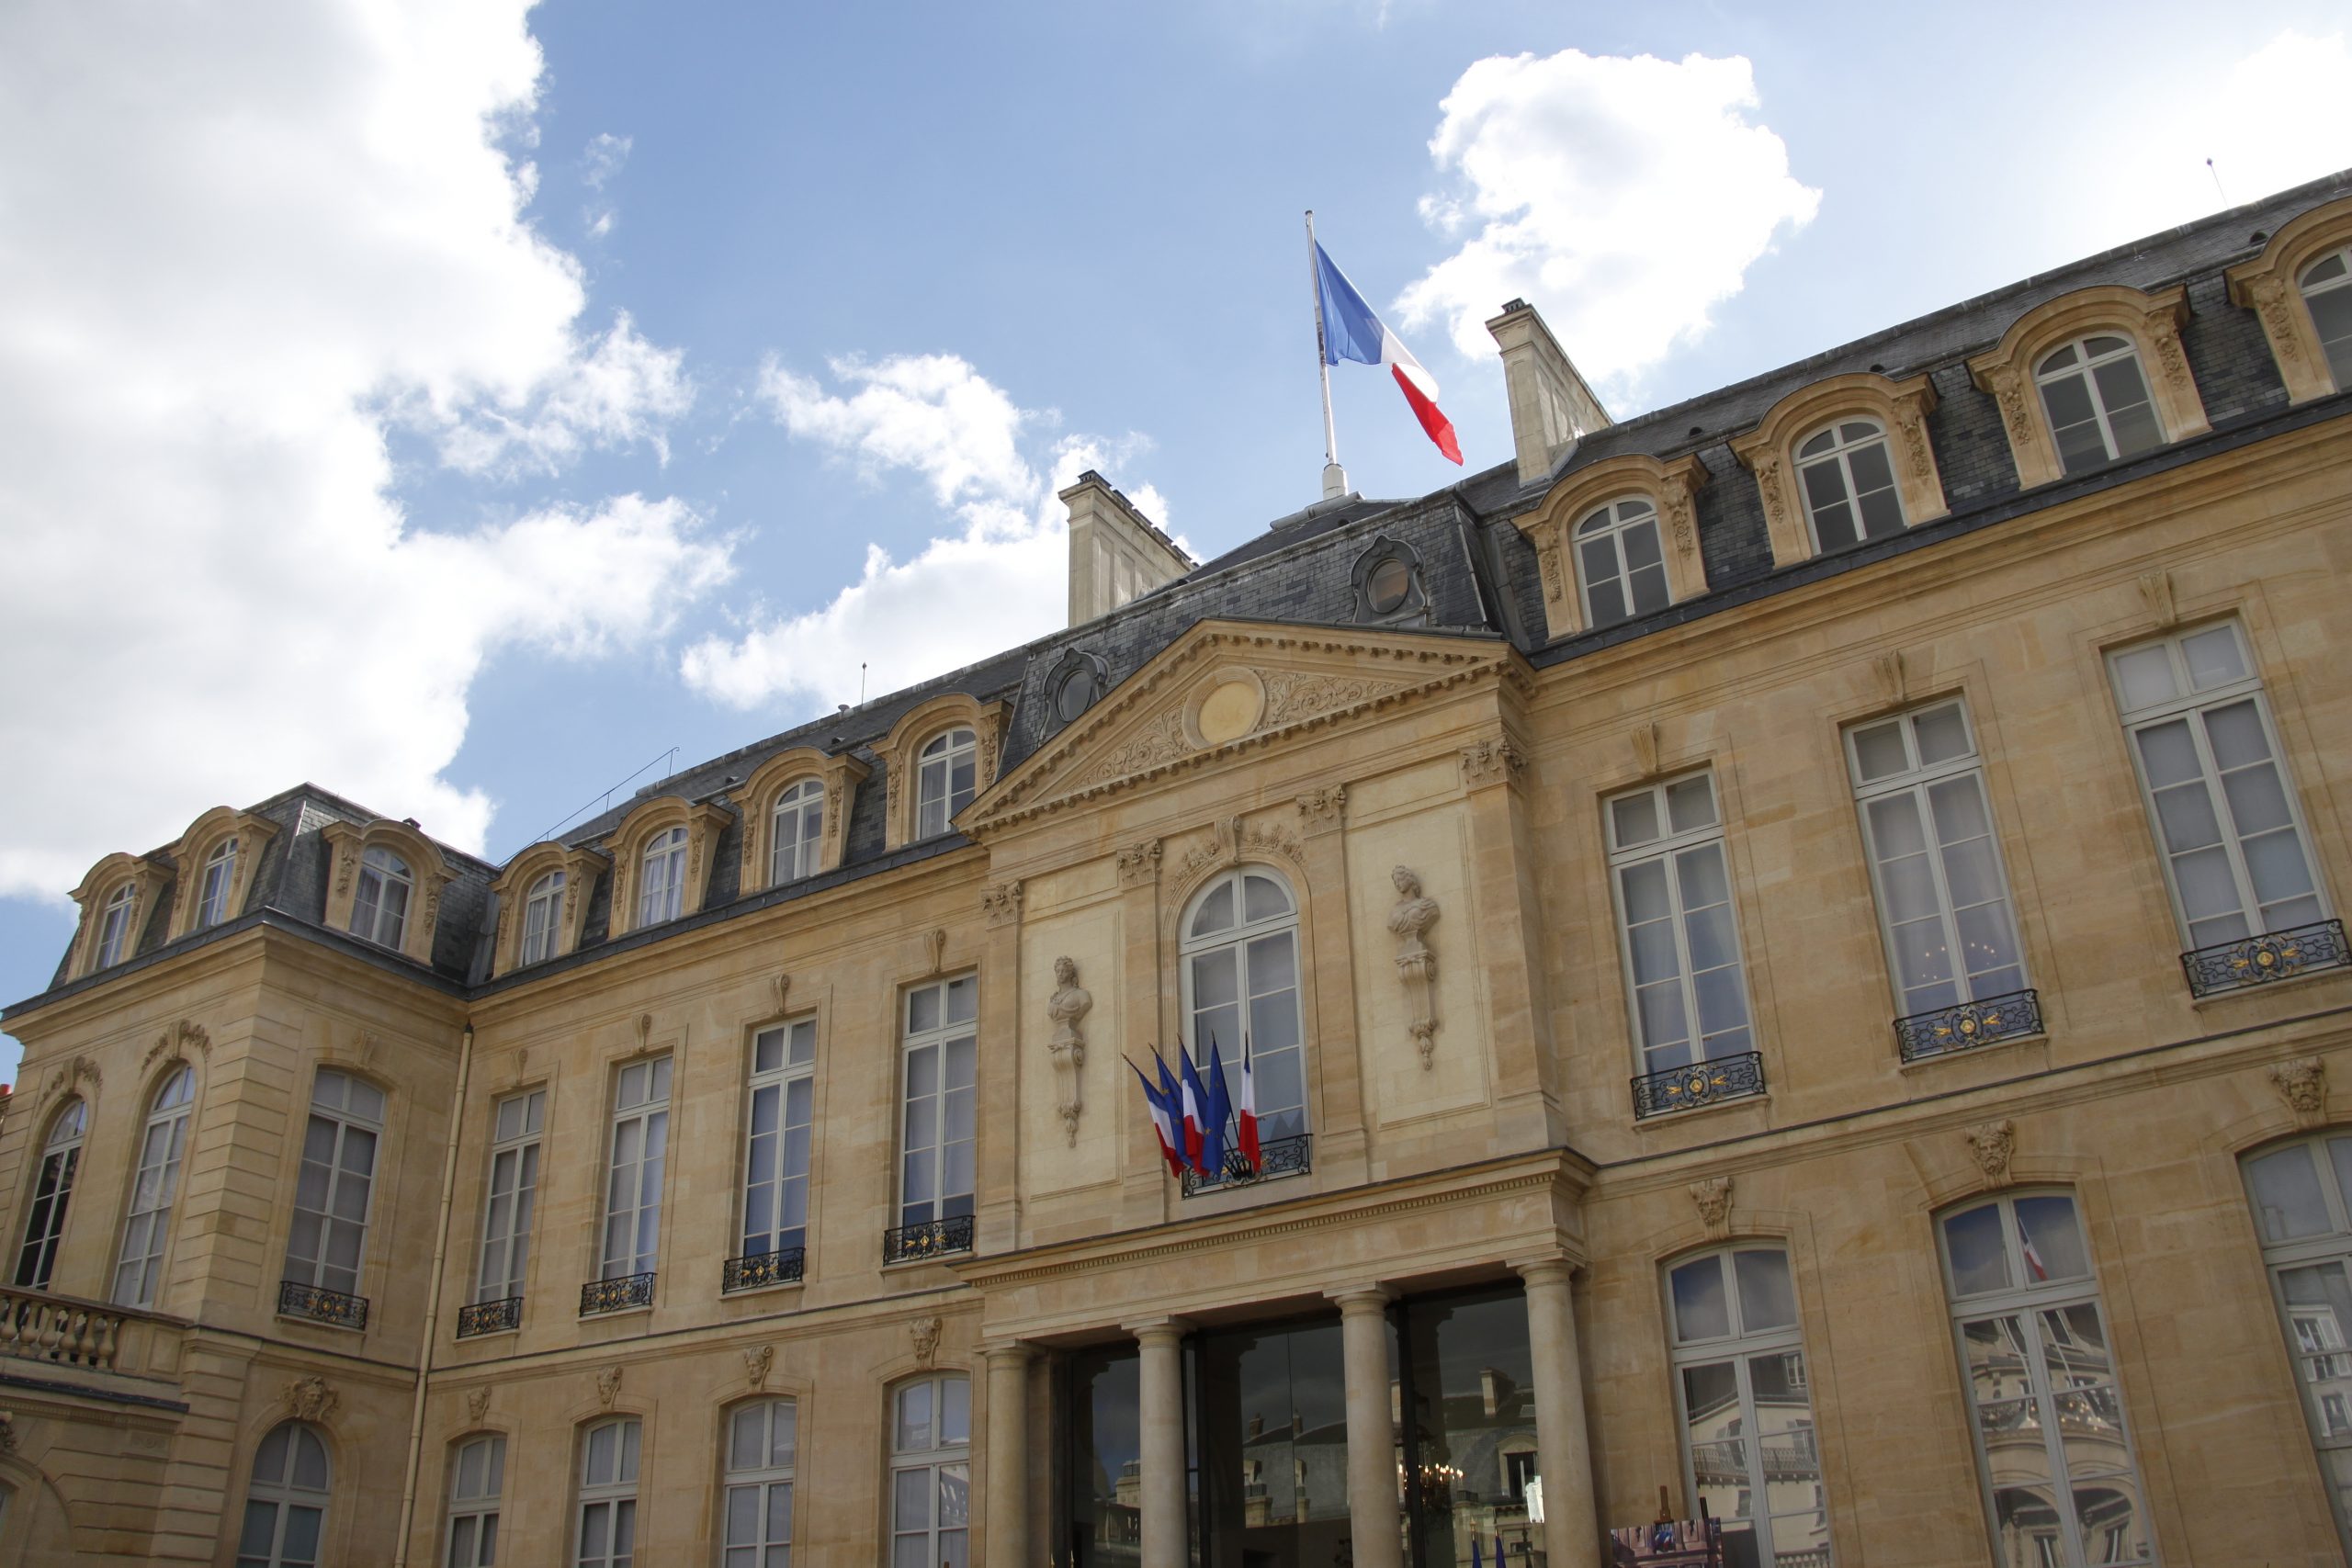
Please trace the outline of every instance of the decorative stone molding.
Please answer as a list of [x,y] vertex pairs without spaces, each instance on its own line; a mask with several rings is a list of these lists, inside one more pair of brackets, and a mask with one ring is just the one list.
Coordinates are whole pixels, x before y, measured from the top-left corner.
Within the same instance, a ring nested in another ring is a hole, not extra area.
[[623,1379],[623,1368],[616,1363],[602,1369],[596,1376],[596,1391],[600,1407],[609,1410],[614,1407]]
[[748,1388],[752,1392],[758,1392],[766,1386],[775,1357],[775,1347],[771,1344],[762,1344],[744,1349],[743,1354]]
[[650,797],[631,810],[608,840],[613,887],[608,916],[610,933],[616,937],[642,928],[639,917],[645,853],[656,836],[682,827],[687,832],[684,876],[677,918],[694,915],[705,907],[719,838],[731,818],[727,809],[712,802],[695,803],[676,795]]
[[1687,1190],[1701,1221],[1713,1239],[1721,1239],[1728,1235],[1735,1181],[1731,1175],[1724,1174],[1701,1179],[1689,1183]]
[[1971,1156],[1989,1189],[2008,1185],[2010,1165],[2015,1147],[2014,1122],[2000,1118],[1969,1128],[1965,1134]]
[[774,1002],[775,1016],[783,1016],[788,1010],[788,997],[792,980],[791,975],[786,971],[779,971],[770,977],[770,985]]
[[311,1425],[322,1424],[339,1404],[339,1394],[335,1388],[320,1375],[311,1374],[287,1382],[281,1392],[281,1399],[294,1418]]
[[611,859],[596,851],[549,840],[530,846],[511,860],[491,885],[499,908],[492,966],[493,975],[503,975],[520,966],[528,895],[543,877],[559,871],[565,878],[548,957],[558,957],[577,951],[583,934],[589,904],[597,878],[612,867]]
[[1731,441],[1732,451],[1755,477],[1763,501],[1775,567],[1786,567],[1818,554],[1799,479],[1798,449],[1827,427],[1848,420],[1868,420],[1884,430],[1905,524],[1912,527],[1948,515],[1949,510],[1925,423],[1938,402],[1932,382],[1925,374],[1898,382],[1873,371],[1834,376],[1795,389],[1774,404],[1754,430]]
[[76,978],[95,970],[106,905],[126,883],[133,888],[119,964],[133,957],[159,897],[172,876],[172,869],[159,859],[119,852],[107,855],[96,863],[72,895],[81,911],[68,974]]
[[917,1318],[909,1324],[913,1356],[918,1367],[928,1370],[933,1366],[943,1330],[943,1320],[937,1315]]
[[1002,701],[982,701],[966,693],[943,693],[911,707],[871,750],[886,773],[885,848],[894,850],[916,840],[919,789],[915,774],[922,749],[943,732],[959,728],[971,728],[975,738],[975,796],[987,794],[995,784],[1004,725],[1010,717],[1010,705]]
[[1076,963],[1066,955],[1055,959],[1056,990],[1047,1001],[1046,1012],[1054,1030],[1047,1044],[1057,1087],[1058,1112],[1065,1127],[1067,1144],[1073,1148],[1082,1107],[1082,1072],[1086,1056],[1086,1043],[1080,1025],[1092,1006],[1091,994],[1080,986]]
[[1392,880],[1400,897],[1385,919],[1388,930],[1400,940],[1395,963],[1414,1007],[1408,1029],[1415,1043],[1424,1072],[1432,1067],[1434,1032],[1437,1027],[1434,985],[1437,959],[1424,939],[1442,913],[1438,901],[1427,896],[1417,874],[1400,864],[1392,871]]
[[20,1439],[15,1425],[16,1413],[0,1407],[0,1452],[14,1453],[18,1450]]
[[176,884],[165,940],[174,940],[193,931],[207,864],[212,853],[226,839],[236,839],[237,848],[223,904],[222,920],[233,919],[243,912],[251,891],[263,849],[279,829],[277,822],[253,813],[219,806],[198,816],[167,853],[177,867]]
[[1023,892],[1021,879],[1012,879],[988,886],[981,895],[981,905],[988,925],[993,928],[1018,923],[1022,914]]
[[1242,818],[1219,818],[1211,825],[1211,840],[1187,852],[1167,894],[1170,908],[1179,908],[1193,891],[1216,871],[1250,859],[1280,859],[1303,879],[1306,863],[1299,842],[1279,829],[1261,830],[1248,826]]
[[466,1406],[469,1424],[478,1427],[485,1421],[492,1392],[487,1385],[469,1392],[466,1396]]
[[1906,656],[1901,651],[1890,649],[1872,656],[1870,662],[1871,682],[1881,703],[1889,707],[1900,706],[1907,701],[1911,682]]
[[1280,728],[1339,710],[1353,707],[1398,691],[1400,682],[1357,675],[1320,674],[1302,671],[1272,671],[1258,672],[1267,698],[1261,724],[1268,728]]
[[413,889],[399,952],[420,964],[430,964],[442,892],[456,872],[437,845],[406,822],[379,818],[360,825],[338,820],[327,823],[321,831],[332,853],[334,870],[322,918],[329,928],[349,932],[356,897],[357,872],[366,851],[382,849],[401,859],[409,868]]
[[816,779],[823,792],[817,866],[808,875],[837,869],[842,863],[847,822],[853,809],[855,789],[872,773],[867,764],[847,752],[829,753],[809,745],[786,749],[763,761],[732,795],[743,816],[739,867],[739,891],[746,895],[773,887],[775,806],[786,789],[805,780]]
[[1116,858],[1119,879],[1122,886],[1146,886],[1157,880],[1161,858],[1161,841],[1154,837],[1118,849]]
[[2268,1070],[2271,1083],[2301,1124],[2314,1124],[2325,1118],[2326,1070],[2324,1059],[2314,1056],[2276,1064]]
[[2098,285],[2066,293],[2027,310],[2012,323],[1995,348],[1967,361],[1974,383],[1999,401],[2021,487],[2029,489],[2063,478],[2064,470],[2034,379],[2036,364],[2047,354],[2079,337],[2098,333],[2124,337],[2135,345],[2166,443],[2205,434],[2210,425],[2178,338],[2188,311],[2185,285],[2150,294],[2123,285]]
[[947,934],[944,929],[933,929],[922,933],[926,953],[926,975],[936,975],[942,971]]
[[2155,628],[2167,631],[2178,623],[2173,579],[2169,570],[2161,569],[2140,576],[2137,585],[2143,600]]
[[1296,805],[1302,818],[1305,833],[1309,837],[1338,829],[1343,826],[1347,792],[1344,785],[1333,785],[1296,796]]
[[1498,737],[1476,740],[1460,750],[1460,759],[1463,784],[1465,789],[1477,789],[1514,781],[1525,768],[1525,759],[1508,739]]
[[2308,307],[2301,297],[2300,279],[2306,268],[2326,254],[2352,241],[2352,197],[2343,197],[2309,209],[2278,228],[2256,258],[2230,268],[2226,275],[2232,301],[2256,313],[2293,405],[2338,391]]
[[1695,452],[1666,463],[1641,453],[1608,457],[1575,469],[1564,476],[1537,508],[1512,520],[1534,548],[1542,564],[1548,640],[1557,640],[1585,629],[1581,593],[1575,579],[1574,528],[1600,507],[1632,495],[1648,501],[1658,516],[1671,601],[1678,604],[1705,593],[1707,586],[1697,532],[1695,495],[1710,476]]
[[1636,776],[1646,779],[1657,775],[1660,771],[1658,761],[1661,736],[1659,726],[1654,721],[1635,726],[1628,738],[1634,762]]

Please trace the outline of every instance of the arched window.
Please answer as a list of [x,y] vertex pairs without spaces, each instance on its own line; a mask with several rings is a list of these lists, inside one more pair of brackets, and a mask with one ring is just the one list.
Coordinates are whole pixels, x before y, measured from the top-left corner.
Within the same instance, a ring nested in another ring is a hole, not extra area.
[[775,886],[813,874],[820,867],[820,845],[823,821],[824,786],[818,779],[805,779],[786,789],[777,800],[772,821],[772,862],[770,886]]
[[2352,1136],[2340,1132],[2309,1137],[2257,1153],[2244,1161],[2244,1169],[2289,1353],[2342,1539],[2352,1551]]
[[2298,285],[2313,321],[2324,359],[2337,389],[2352,388],[2352,247],[2334,251],[2303,270]]
[[1753,1551],[1726,1556],[1769,1568],[1779,1562],[1818,1568],[1829,1562],[1829,1539],[1817,1437],[1809,1402],[1809,1385],[1787,1255],[1776,1246],[1725,1248],[1676,1264],[1668,1271],[1672,1340],[1685,1454],[1692,1490],[1730,1532],[1753,1534]]
[[236,1568],[314,1568],[322,1557],[322,1537],[330,1485],[329,1458],[318,1433],[303,1422],[287,1421],[271,1429],[258,1447],[240,1533]]
[[177,1179],[185,1148],[194,1087],[194,1071],[183,1064],[170,1073],[153,1095],[142,1134],[112,1293],[114,1303],[143,1308],[154,1305]]
[[1667,607],[1671,598],[1656,510],[1648,500],[1629,496],[1590,513],[1575,529],[1576,558],[1589,626],[1600,626]]
[[526,897],[520,962],[526,964],[539,963],[553,955],[567,874],[560,869],[546,873],[533,883]]
[[496,1561],[506,1440],[502,1435],[477,1436],[459,1444],[452,1459],[449,1497],[447,1568],[492,1568]]
[[685,827],[674,827],[654,834],[642,854],[640,869],[640,886],[637,924],[641,928],[677,919],[682,911],[688,836]]
[[1885,433],[1875,421],[1855,419],[1821,431],[1799,446],[1797,468],[1817,549],[1826,553],[1863,540],[1902,534],[1905,519]]
[[2126,1428],[2120,1393],[2090,1257],[2074,1198],[2063,1191],[2006,1195],[1947,1213],[1939,1225],[1957,1347],[1974,1416],[1973,1426],[1987,1517],[1999,1560],[2068,1568],[2153,1561],[2154,1549]]
[[54,1118],[46,1142],[15,1276],[16,1286],[44,1291],[49,1284],[74,1182],[88,1118],[87,1103],[78,1097],[70,1099]]
[[1213,1047],[1228,1074],[1228,1094],[1238,1103],[1238,1076],[1246,1058],[1251,1072],[1261,1144],[1308,1134],[1298,974],[1297,911],[1288,885],[1269,867],[1252,864],[1222,873],[1194,897],[1183,925],[1182,942],[1190,1049],[1199,1071],[1207,1073]]
[[2159,446],[2165,438],[2135,348],[2126,337],[2095,335],[2072,343],[2043,357],[2034,375],[2065,474],[2076,474]]
[[725,1468],[721,1568],[789,1568],[797,1426],[795,1404],[787,1398],[760,1401],[739,1407],[729,1420]]
[[[305,1133],[283,1277],[284,1283],[309,1291],[281,1293],[280,1309],[331,1322],[348,1323],[354,1314],[385,1103],[383,1092],[371,1084],[335,1069],[321,1068],[317,1074]],[[366,1303],[356,1302],[355,1327],[365,1324]]]
[[890,1482],[892,1544],[890,1568],[967,1568],[968,1501],[969,1385],[967,1378],[953,1374],[925,1378],[901,1385],[893,1393],[893,1435]]
[[930,838],[948,831],[953,817],[969,804],[976,795],[976,743],[973,730],[960,728],[947,731],[929,741],[920,751],[917,838]]
[[576,1568],[630,1568],[633,1563],[641,1430],[639,1419],[627,1417],[601,1422],[587,1430],[582,1439],[576,1523]]
[[136,896],[136,884],[126,882],[108,897],[102,908],[97,946],[92,968],[110,967],[129,955],[133,935],[130,929]]
[[404,937],[406,917],[413,885],[412,870],[402,859],[382,847],[368,848],[363,852],[353,909],[351,930],[354,935],[385,947],[400,950]]
[[211,852],[204,865],[194,927],[200,930],[220,922],[234,912],[229,907],[231,890],[234,878],[239,846],[238,840],[233,836],[222,840]]

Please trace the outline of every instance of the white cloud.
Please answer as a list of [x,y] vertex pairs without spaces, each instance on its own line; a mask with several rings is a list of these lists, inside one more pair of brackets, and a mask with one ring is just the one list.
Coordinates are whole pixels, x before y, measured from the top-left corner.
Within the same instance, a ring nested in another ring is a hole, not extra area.
[[[590,192],[601,196],[606,184],[619,173],[633,148],[633,138],[607,132],[593,137],[584,149],[582,160],[582,182]],[[608,201],[595,203],[583,209],[582,216],[589,236],[600,240],[609,235],[617,220],[617,208]]]
[[1442,320],[1464,355],[1484,360],[1494,349],[1482,323],[1515,296],[1537,304],[1582,370],[1623,397],[1634,393],[1641,372],[1705,330],[1710,308],[1739,293],[1746,273],[1782,227],[1810,220],[1821,196],[1792,178],[1781,138],[1747,116],[1758,103],[1747,59],[1591,57],[1571,49],[1551,56],[1487,57],[1469,66],[1446,96],[1430,152],[1452,184],[1422,200],[1423,220],[1447,238],[1467,233],[1456,251],[1406,289],[1398,303],[1408,325]]
[[574,510],[538,507],[469,534],[423,533],[391,499],[388,431],[412,423],[467,467],[550,468],[591,445],[655,444],[691,395],[675,354],[643,340],[626,318],[583,335],[582,269],[522,220],[537,171],[500,149],[529,145],[542,62],[518,0],[337,7],[306,3],[166,8],[91,0],[0,8],[0,665],[10,676],[0,720],[0,893],[56,896],[104,852],[165,842],[206,806],[248,802],[308,776],[465,845],[481,842],[491,803],[442,779],[463,738],[470,682],[502,647],[577,657],[659,635],[679,606],[727,574],[729,550],[678,502],[624,497]]
[[[1081,472],[1131,461],[1149,447],[1145,439],[1066,436],[1052,443],[1041,464],[1024,454],[1023,436],[1055,423],[1054,414],[1023,410],[964,360],[951,355],[902,355],[870,364],[855,358],[834,359],[828,367],[840,392],[771,361],[763,370],[761,393],[778,423],[850,461],[877,483],[895,471],[917,476],[960,523],[960,532],[933,538],[904,562],[870,545],[861,576],[816,611],[759,617],[737,638],[707,637],[685,651],[681,670],[688,683],[724,704],[748,710],[782,695],[833,702],[854,701],[863,682],[868,695],[897,689],[1032,639],[1061,625],[1067,607],[1067,516],[1056,495]],[[1145,514],[1166,527],[1166,499],[1144,485],[1131,494]]]

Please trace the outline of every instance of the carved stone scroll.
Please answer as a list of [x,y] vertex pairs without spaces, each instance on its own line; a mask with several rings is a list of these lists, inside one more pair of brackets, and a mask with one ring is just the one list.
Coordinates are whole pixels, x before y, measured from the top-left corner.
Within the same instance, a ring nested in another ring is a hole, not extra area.
[[1409,869],[1399,864],[1391,874],[1400,899],[1387,917],[1387,928],[1401,940],[1396,964],[1415,1009],[1408,1025],[1425,1071],[1432,1068],[1433,1037],[1437,1025],[1434,998],[1435,956],[1424,939],[1442,913],[1438,902],[1425,895],[1419,877]]
[[1048,1046],[1057,1089],[1058,1111],[1065,1128],[1067,1144],[1073,1148],[1082,1107],[1082,1084],[1087,1045],[1080,1026],[1093,1005],[1091,994],[1080,986],[1075,961],[1063,955],[1055,960],[1057,988],[1047,1002],[1047,1014],[1054,1026]]
[[946,934],[944,929],[934,929],[922,933],[927,953],[927,973],[936,975],[943,968]]

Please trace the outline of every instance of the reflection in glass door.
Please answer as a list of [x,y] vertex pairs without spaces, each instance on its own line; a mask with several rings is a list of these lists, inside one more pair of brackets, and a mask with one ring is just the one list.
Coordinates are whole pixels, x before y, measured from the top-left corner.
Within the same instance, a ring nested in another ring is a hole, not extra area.
[[1069,1489],[1067,1568],[1135,1568],[1140,1560],[1140,1491],[1139,1356],[1134,1345],[1080,1350],[1071,1355],[1066,1469]]
[[1345,1396],[1340,1323],[1335,1317],[1281,1327],[1236,1330],[1203,1337],[1198,1343],[1197,1378],[1204,1568],[1332,1568],[1348,1561],[1351,1521],[1348,1501]]

